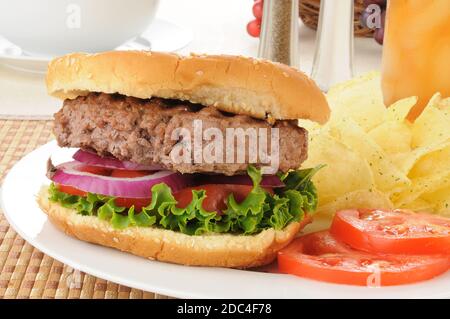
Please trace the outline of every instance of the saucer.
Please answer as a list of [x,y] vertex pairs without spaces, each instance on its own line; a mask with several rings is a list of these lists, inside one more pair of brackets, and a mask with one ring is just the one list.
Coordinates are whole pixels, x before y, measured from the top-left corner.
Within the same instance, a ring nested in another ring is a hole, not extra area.
[[[192,41],[193,37],[192,31],[183,27],[163,19],[155,19],[148,29],[140,35],[116,48],[115,50],[146,50],[172,52],[180,49],[186,46]],[[54,57],[50,56],[33,56],[26,53],[20,48],[7,40],[0,35],[0,63],[4,64],[14,69],[27,72],[42,73],[46,72],[48,62]]]

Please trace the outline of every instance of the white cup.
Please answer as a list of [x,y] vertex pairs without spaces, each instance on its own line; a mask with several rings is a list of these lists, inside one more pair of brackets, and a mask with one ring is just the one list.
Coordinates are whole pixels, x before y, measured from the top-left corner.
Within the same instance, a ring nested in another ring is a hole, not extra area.
[[0,34],[13,43],[21,47],[24,52],[38,56],[50,56],[61,55],[72,52],[98,52],[111,50],[140,34],[148,27],[154,18],[158,5],[159,0],[12,0],[8,1],[2,0],[0,4]]

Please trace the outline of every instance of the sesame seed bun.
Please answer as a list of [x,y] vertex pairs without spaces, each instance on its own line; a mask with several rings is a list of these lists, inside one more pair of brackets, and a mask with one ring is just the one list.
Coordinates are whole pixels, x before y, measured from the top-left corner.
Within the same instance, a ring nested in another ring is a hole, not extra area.
[[169,53],[134,51],[113,51],[95,54],[74,53],[52,60],[49,65],[46,81],[49,94],[62,99],[72,99],[92,92],[115,93],[145,99],[155,97],[184,100],[210,106],[214,106],[218,109],[236,114],[245,114],[256,118],[273,120],[308,119],[321,123],[328,121],[330,111],[324,95],[313,81],[300,71],[282,64],[247,57],[223,55],[199,55],[181,56]]

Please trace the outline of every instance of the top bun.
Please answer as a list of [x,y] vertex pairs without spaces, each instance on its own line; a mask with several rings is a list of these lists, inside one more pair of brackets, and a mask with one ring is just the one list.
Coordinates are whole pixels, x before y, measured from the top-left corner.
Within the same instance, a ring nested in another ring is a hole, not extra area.
[[321,123],[328,121],[330,111],[325,97],[316,84],[303,73],[283,64],[257,59],[238,56],[218,55],[199,55],[181,56],[169,53],[137,51],[113,51],[95,54],[73,53],[50,61],[46,81],[49,94],[62,99],[73,99],[93,92],[114,93],[145,99],[155,97],[184,100],[209,106],[214,106],[218,109],[236,114],[245,114],[256,118],[272,120],[308,119]]

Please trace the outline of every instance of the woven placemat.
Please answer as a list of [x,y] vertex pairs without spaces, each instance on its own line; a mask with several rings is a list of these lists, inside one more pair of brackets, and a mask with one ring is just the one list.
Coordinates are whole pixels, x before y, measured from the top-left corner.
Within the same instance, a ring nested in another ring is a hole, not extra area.
[[[169,298],[155,293],[141,291],[97,278],[74,269],[55,260],[36,249],[19,236],[10,226],[0,209],[0,298],[90,298],[105,299],[128,298],[163,299]],[[34,121],[0,120],[0,185],[11,167],[23,156],[53,138],[51,131],[52,125],[51,121]]]

